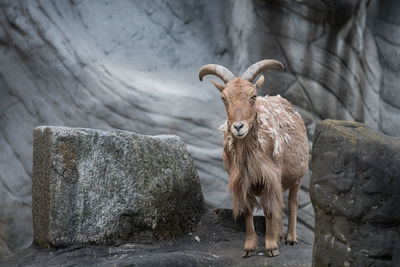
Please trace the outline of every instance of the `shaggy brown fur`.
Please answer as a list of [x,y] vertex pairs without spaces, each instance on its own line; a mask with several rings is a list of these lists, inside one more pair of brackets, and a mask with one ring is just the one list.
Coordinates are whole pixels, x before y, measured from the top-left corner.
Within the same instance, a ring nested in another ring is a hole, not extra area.
[[[257,89],[262,85],[263,75],[254,85],[249,81],[240,77],[232,78],[231,75],[225,86],[213,83],[220,91],[225,105],[227,116],[227,121],[221,128],[224,138],[223,160],[225,168],[230,176],[228,187],[233,194],[233,208],[235,217],[244,214],[246,221],[246,242],[244,248],[246,257],[249,251],[257,250],[257,236],[254,231],[253,218],[253,211],[254,207],[262,208],[266,217],[267,224],[265,242],[265,250],[270,257],[279,255],[278,244],[282,236],[282,211],[283,205],[282,194],[285,190],[289,190],[289,221],[286,242],[292,244],[297,243],[296,229],[297,194],[308,165],[308,141],[304,123],[299,115],[288,101],[280,96],[266,97],[256,97]],[[222,75],[229,71],[221,68]],[[257,203],[256,196],[260,197],[260,203]]]

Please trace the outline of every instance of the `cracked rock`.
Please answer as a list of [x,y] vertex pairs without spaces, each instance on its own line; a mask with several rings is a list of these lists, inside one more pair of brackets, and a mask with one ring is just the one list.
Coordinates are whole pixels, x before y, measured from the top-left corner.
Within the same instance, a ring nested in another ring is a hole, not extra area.
[[313,255],[313,266],[398,266],[398,244],[400,244],[400,190],[400,140],[374,131],[363,124],[352,122],[326,120],[317,125],[314,137],[312,164],[312,175],[310,193],[311,199],[315,212],[315,239]]

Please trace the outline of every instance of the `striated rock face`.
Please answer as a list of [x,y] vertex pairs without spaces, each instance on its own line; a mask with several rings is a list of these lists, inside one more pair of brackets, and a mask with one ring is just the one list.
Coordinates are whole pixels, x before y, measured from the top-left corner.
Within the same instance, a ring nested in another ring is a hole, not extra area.
[[[238,75],[252,63],[265,58],[273,58],[284,62],[286,72],[266,72],[266,83],[258,94],[280,94],[290,100],[305,120],[310,139],[318,121],[328,118],[361,121],[373,128],[391,135],[400,135],[399,102],[399,60],[400,2],[395,0],[373,1],[322,1],[316,0],[294,1],[233,1],[161,0],[138,1],[80,0],[62,1],[40,0],[2,0],[0,6],[0,117],[0,256],[30,245],[32,238],[31,207],[32,148],[32,129],[39,125],[63,125],[73,127],[89,127],[108,130],[121,129],[147,134],[175,134],[180,136],[187,145],[199,174],[203,191],[208,204],[219,207],[231,207],[231,200],[226,188],[228,177],[222,165],[222,138],[216,129],[225,119],[224,108],[217,91],[210,83],[198,81],[197,74],[202,65],[210,63],[222,64]],[[300,192],[299,221],[312,233],[314,219],[308,193],[310,175],[306,175]]]
[[101,131],[90,129],[41,126],[34,129],[34,155],[32,185],[32,193],[34,241],[42,246],[66,246],[76,244],[114,244],[118,241],[148,242],[171,239],[192,231],[199,221],[204,208],[204,202],[197,173],[186,147],[178,136],[145,136],[125,131]]
[[311,198],[315,211],[315,238],[313,254],[313,266],[399,266],[400,228],[400,181],[400,139],[378,133],[362,124],[351,122],[326,120],[317,125],[313,146],[313,159],[312,163],[313,173],[311,181]]

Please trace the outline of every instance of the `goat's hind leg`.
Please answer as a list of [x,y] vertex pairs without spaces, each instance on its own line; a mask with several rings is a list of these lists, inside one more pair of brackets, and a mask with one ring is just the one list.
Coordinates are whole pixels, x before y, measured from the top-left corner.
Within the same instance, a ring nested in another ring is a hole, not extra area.
[[297,244],[296,225],[297,216],[298,202],[298,193],[301,183],[298,183],[290,189],[289,188],[288,209],[289,214],[288,219],[288,227],[287,232],[285,236],[285,244],[289,244],[292,245]]

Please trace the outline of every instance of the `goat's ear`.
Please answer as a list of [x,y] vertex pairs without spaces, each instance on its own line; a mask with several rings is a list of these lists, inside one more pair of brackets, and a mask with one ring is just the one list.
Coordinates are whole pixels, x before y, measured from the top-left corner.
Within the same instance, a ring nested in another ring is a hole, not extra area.
[[258,89],[263,85],[264,81],[264,77],[262,74],[255,83],[256,88]]
[[221,92],[225,89],[225,86],[217,83],[212,80],[211,81],[217,89]]

